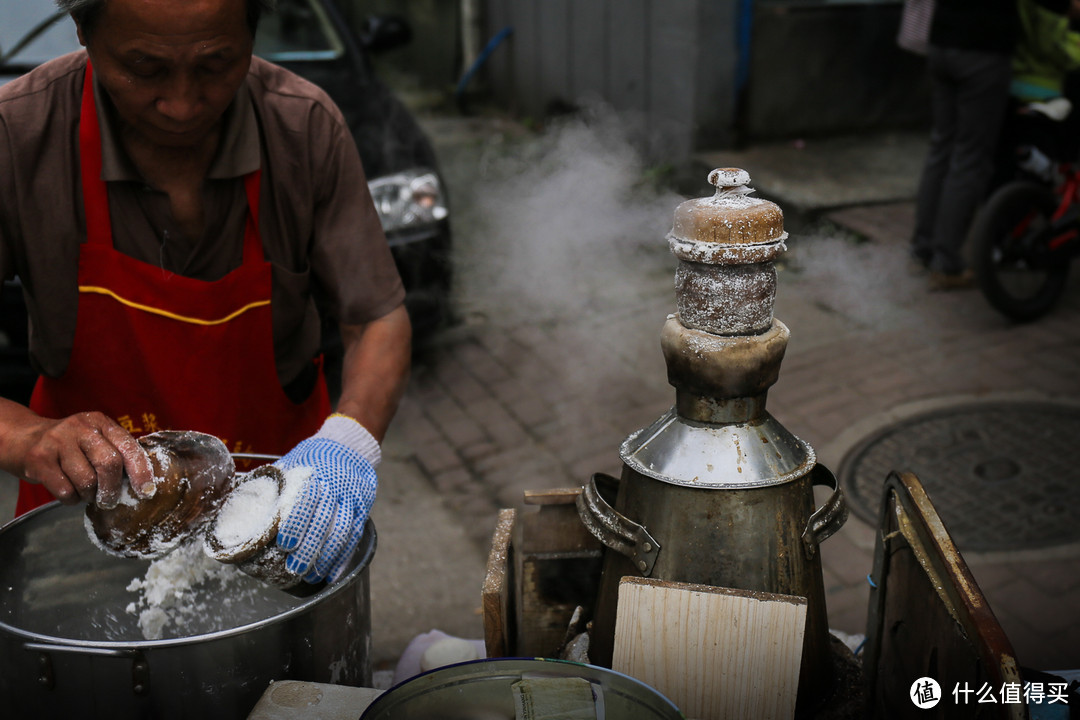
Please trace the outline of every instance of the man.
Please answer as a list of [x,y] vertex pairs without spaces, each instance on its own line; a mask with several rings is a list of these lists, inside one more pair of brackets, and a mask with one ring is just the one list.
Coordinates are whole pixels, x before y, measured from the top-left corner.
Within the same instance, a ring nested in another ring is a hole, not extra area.
[[[290,553],[289,568],[312,582],[341,575],[358,541],[375,492],[380,446],[408,375],[411,329],[403,303],[404,293],[369,195],[359,157],[339,111],[316,86],[251,55],[255,28],[268,0],[59,0],[75,21],[84,51],[59,58],[0,88],[0,272],[22,279],[31,322],[30,354],[41,375],[29,407],[0,399],[0,467],[22,478],[17,513],[51,500],[116,505],[126,476],[137,497],[155,492],[148,460],[133,435],[166,428],[205,432],[221,437],[234,450],[285,455],[278,465],[313,467],[312,477],[277,540]],[[333,416],[317,351],[320,325],[316,296],[339,320],[345,347],[341,397]]]
[[990,180],[1011,77],[1010,60],[1016,33],[1015,0],[937,0],[930,28],[928,62],[932,85],[933,119],[929,151],[919,184],[912,255],[920,265],[930,270],[930,290],[956,290],[974,287],[974,272],[967,267],[962,253],[970,224]]

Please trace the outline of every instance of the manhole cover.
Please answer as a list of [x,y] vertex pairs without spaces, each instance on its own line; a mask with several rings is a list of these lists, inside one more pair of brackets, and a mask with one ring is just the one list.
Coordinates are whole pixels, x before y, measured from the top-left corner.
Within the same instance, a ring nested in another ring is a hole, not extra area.
[[851,511],[874,527],[878,525],[883,482],[891,471],[912,471],[919,478],[959,550],[981,552],[1046,548],[1080,541],[1080,408],[1046,402],[1009,402],[1001,401],[958,405],[921,414],[890,425],[860,442],[842,460],[839,475]]

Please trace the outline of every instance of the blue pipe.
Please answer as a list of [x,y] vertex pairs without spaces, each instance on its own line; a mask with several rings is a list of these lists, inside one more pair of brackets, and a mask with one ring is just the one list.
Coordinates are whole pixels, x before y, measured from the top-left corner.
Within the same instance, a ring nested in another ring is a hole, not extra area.
[[467,85],[479,69],[488,59],[498,46],[508,37],[513,33],[513,26],[506,26],[497,33],[487,44],[472,64],[460,79],[455,92],[455,96],[459,98],[463,95]]

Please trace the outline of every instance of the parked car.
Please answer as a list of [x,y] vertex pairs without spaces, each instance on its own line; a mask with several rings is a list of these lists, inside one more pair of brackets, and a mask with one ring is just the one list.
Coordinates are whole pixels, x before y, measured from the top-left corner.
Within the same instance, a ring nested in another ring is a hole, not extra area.
[[[406,303],[419,339],[449,319],[451,229],[447,197],[431,142],[408,109],[373,72],[369,55],[409,42],[410,32],[406,22],[396,17],[369,17],[361,33],[353,32],[331,0],[277,0],[277,10],[260,21],[254,53],[287,68],[321,86],[339,106],[351,130],[368,177],[370,190],[407,292]],[[52,0],[25,0],[0,3],[0,85],[48,60],[79,48],[73,23],[65,14],[57,12]],[[26,401],[36,376],[27,362],[27,320],[18,280],[6,282],[0,301],[0,396]],[[324,346],[331,368],[340,360],[340,340],[336,327],[324,327]]]

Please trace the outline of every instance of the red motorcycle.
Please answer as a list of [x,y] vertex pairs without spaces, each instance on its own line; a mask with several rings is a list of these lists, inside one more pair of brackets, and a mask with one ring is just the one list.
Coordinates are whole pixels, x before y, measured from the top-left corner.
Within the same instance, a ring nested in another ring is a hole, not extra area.
[[1045,168],[1039,175],[1023,176],[999,187],[990,197],[975,219],[972,230],[973,264],[981,291],[993,307],[1012,320],[1019,322],[1033,321],[1051,311],[1065,290],[1071,261],[1080,248],[1080,168],[1073,162],[1052,163],[1043,156]]

